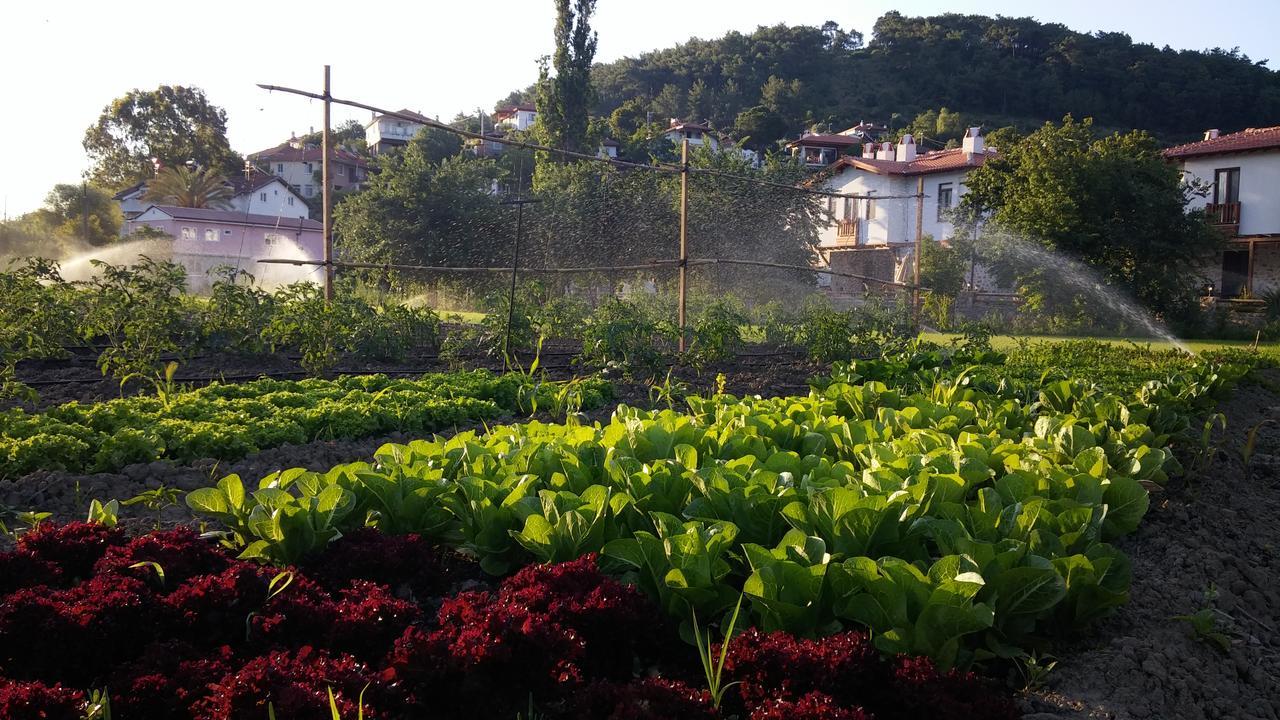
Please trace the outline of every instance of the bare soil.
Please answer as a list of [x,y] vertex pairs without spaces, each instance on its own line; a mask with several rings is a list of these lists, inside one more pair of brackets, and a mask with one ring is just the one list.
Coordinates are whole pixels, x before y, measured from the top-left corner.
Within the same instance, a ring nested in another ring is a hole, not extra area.
[[[1241,386],[1219,409],[1227,417],[1227,431],[1211,464],[1202,472],[1174,481],[1157,497],[1138,531],[1117,544],[1132,559],[1131,601],[1112,616],[1094,625],[1074,646],[1061,649],[1045,688],[1025,698],[1026,720],[1101,718],[1109,719],[1206,720],[1210,719],[1273,720],[1280,716],[1280,530],[1280,395],[1272,389],[1280,378],[1280,371],[1264,374],[1264,385]],[[1227,650],[1195,633],[1189,622],[1173,618],[1192,614],[1205,607],[1215,608],[1216,628],[1230,641]],[[1251,471],[1246,470],[1241,453],[1251,428],[1259,427]]]

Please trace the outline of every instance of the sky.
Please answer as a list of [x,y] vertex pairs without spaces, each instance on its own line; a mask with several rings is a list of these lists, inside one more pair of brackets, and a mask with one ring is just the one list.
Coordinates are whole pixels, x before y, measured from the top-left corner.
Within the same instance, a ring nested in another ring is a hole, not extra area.
[[[320,90],[323,64],[331,64],[333,95],[391,109],[406,107],[447,121],[461,111],[487,110],[512,90],[526,87],[537,78],[536,59],[551,52],[554,7],[551,0],[417,1],[358,3],[315,0],[306,4],[236,0],[200,4],[159,0],[104,1],[96,0],[6,1],[0,28],[0,200],[8,218],[38,208],[54,183],[79,181],[87,166],[80,140],[110,101],[134,88],[152,89],[162,84],[197,86],[227,112],[231,146],[241,153],[257,152],[321,125],[321,104],[304,98],[262,91],[256,83]],[[875,19],[891,9],[913,16],[952,12],[1033,17],[1081,31],[1125,31],[1137,41],[1183,49],[1238,48],[1255,60],[1274,58],[1280,68],[1280,1],[1237,0],[1225,11],[1200,1],[1135,2],[1042,0],[963,2],[832,0],[821,4],[765,0],[705,0],[695,3],[658,3],[629,0],[599,0],[593,24],[599,35],[597,61],[605,62],[676,44],[692,37],[708,38],[778,23],[819,25],[830,19],[870,36]],[[368,120],[365,112],[335,108],[334,123],[350,118]]]

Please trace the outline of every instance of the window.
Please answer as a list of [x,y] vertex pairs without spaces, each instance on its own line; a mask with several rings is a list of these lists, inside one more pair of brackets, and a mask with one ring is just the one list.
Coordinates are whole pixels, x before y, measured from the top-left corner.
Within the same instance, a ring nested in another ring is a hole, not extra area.
[[208,228],[204,232],[204,240],[208,242],[217,242],[219,239],[219,233],[217,229]]
[[855,207],[853,198],[844,198],[843,211],[842,219],[846,221],[854,219],[855,215]]
[[836,212],[835,207],[836,200],[834,196],[829,196],[827,203],[827,210],[830,215],[834,218]]
[[266,192],[262,192],[261,194],[260,192],[260,201],[265,202],[267,201],[267,196]]
[[275,233],[269,233],[264,236],[264,244],[267,246],[278,246],[285,240],[285,236]]
[[290,207],[294,205],[294,199],[295,199],[293,195],[289,195],[287,198],[287,203]]
[[304,163],[305,172],[309,173],[313,173],[313,164],[309,162]]
[[940,183],[938,187],[937,198],[937,221],[942,222],[946,220],[948,212],[952,206],[954,187],[952,183]]
[[312,197],[314,194],[314,190],[311,184],[304,185],[303,193],[305,197]]
[[1214,204],[1239,203],[1240,167],[1214,170]]
[[348,177],[350,181],[356,181],[357,177],[357,168],[354,166],[348,166]]
[[195,228],[185,226],[181,228],[181,239],[185,241],[194,241],[196,237]]
[[283,163],[277,163],[277,173],[282,174],[283,174],[284,170],[284,166]]

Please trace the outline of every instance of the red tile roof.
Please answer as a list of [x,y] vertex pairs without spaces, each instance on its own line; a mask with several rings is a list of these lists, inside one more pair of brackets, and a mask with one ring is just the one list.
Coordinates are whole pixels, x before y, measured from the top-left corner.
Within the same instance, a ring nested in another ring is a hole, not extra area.
[[504,106],[496,109],[493,114],[494,118],[501,117],[508,117],[513,116],[519,111],[536,112],[536,107],[532,104],[519,104]]
[[799,139],[787,143],[787,147],[808,146],[847,147],[862,144],[864,139],[851,135],[813,133],[804,135]]
[[[319,162],[322,158],[321,148],[317,147],[309,147],[297,148],[287,142],[273,148],[251,154],[249,157],[255,160],[274,162]],[[359,156],[340,148],[335,148],[332,153],[333,161],[364,167],[368,165],[367,161]]]
[[1215,138],[1172,147],[1164,151],[1165,157],[1172,159],[1208,155],[1274,149],[1280,148],[1280,126],[1262,128],[1250,128],[1239,132],[1223,135]]
[[970,156],[964,152],[962,147],[919,154],[915,160],[911,162],[844,156],[829,167],[838,172],[846,166],[879,174],[892,175],[919,175],[945,172],[980,166],[988,159],[996,156],[996,151],[989,148],[981,155]]

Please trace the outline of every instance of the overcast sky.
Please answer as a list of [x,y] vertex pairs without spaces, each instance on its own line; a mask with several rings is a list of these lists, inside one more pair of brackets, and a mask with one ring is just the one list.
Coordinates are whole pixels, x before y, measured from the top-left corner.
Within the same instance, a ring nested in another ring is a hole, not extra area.
[[[36,208],[55,182],[78,182],[86,166],[80,139],[108,101],[132,89],[174,84],[198,86],[228,112],[231,145],[243,154],[261,150],[321,124],[321,106],[306,99],[261,91],[255,82],[319,89],[323,63],[332,64],[333,95],[391,108],[406,107],[445,119],[492,103],[536,79],[536,59],[550,52],[554,14],[552,0],[488,0],[484,2],[333,2],[287,3],[235,0],[216,2],[14,0],[4,4],[0,38],[0,196],[10,217]],[[670,3],[599,0],[594,26],[599,31],[598,61],[608,61],[698,37],[709,38],[779,22],[818,25],[829,19],[870,36],[875,19],[891,8],[912,16],[953,12],[1031,16],[1082,31],[1115,30],[1127,32],[1137,41],[1190,49],[1238,46],[1253,59],[1280,58],[1280,1],[1242,0],[1225,5],[1177,0],[1159,3],[1100,1],[987,0],[983,2],[839,0],[823,3],[797,3],[772,0],[710,0]],[[366,114],[336,109],[335,122]]]

